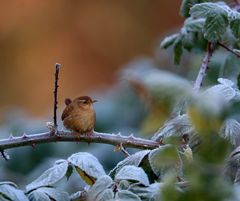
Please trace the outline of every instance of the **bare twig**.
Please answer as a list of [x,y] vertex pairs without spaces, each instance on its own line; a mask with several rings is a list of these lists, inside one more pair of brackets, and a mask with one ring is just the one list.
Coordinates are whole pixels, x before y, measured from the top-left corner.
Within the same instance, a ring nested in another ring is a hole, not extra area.
[[3,149],[1,152],[2,157],[7,161],[11,158],[10,157]]
[[125,147],[128,147],[142,149],[153,149],[158,147],[162,145],[157,142],[150,140],[139,138],[133,137],[132,135],[128,136],[123,136],[119,134],[116,135],[112,134],[95,132],[94,130],[91,134],[92,135],[87,135],[71,132],[58,131],[54,136],[51,132],[48,132],[44,133],[27,135],[5,139],[0,140],[0,151],[2,151],[16,147],[29,146],[34,146],[34,147],[38,144],[40,144],[52,142],[60,142],[64,141],[75,142],[100,143],[105,144],[110,144],[116,146],[121,144]]
[[120,149],[126,157],[130,156],[130,155],[125,148],[121,142],[120,145]]
[[58,93],[58,89],[59,85],[58,87],[59,72],[61,65],[62,64],[56,63],[55,66],[55,77],[54,92],[54,113],[53,118],[54,122],[54,126],[57,130],[57,107],[58,101],[57,97]]
[[240,58],[240,54],[239,54],[236,52],[231,48],[225,45],[220,42],[218,42],[218,45],[222,47],[228,51],[235,55],[239,58]]
[[207,50],[202,62],[202,64],[200,69],[198,75],[194,84],[194,88],[197,92],[199,90],[202,84],[204,78],[206,74],[207,68],[208,70],[208,65],[213,52],[213,47],[211,42],[208,42],[207,46]]

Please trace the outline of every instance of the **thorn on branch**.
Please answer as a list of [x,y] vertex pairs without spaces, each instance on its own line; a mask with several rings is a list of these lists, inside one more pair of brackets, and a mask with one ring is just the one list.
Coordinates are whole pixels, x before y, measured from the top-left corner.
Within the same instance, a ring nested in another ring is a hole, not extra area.
[[[62,64],[56,63],[55,66],[55,77],[54,92],[54,116],[53,114],[54,126],[57,131],[57,107],[58,101],[57,97],[58,93],[58,88],[59,72],[61,65]],[[55,134],[54,132],[53,134]]]
[[9,138],[10,140],[14,138],[15,137],[11,134],[13,133],[10,133]]
[[28,138],[27,134],[24,132],[22,136],[23,140],[24,139]]
[[1,152],[2,157],[7,161],[10,160],[10,156],[3,150]]

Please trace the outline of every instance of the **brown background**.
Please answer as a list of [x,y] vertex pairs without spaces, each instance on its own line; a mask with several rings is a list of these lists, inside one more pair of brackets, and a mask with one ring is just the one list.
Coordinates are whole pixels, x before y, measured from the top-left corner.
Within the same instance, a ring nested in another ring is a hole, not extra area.
[[57,61],[63,65],[60,75],[60,102],[63,102],[64,97],[74,97],[79,95],[106,88],[115,82],[117,78],[117,71],[126,63],[132,59],[142,55],[154,56],[154,50],[158,44],[160,38],[180,24],[182,19],[178,14],[180,1],[154,0],[55,0],[48,1],[46,0],[41,1],[20,0],[18,1],[1,1],[0,16],[0,89],[1,93],[0,98],[0,111],[13,106],[19,106],[29,113],[36,115],[43,115],[50,110],[52,102],[53,78],[54,65]]

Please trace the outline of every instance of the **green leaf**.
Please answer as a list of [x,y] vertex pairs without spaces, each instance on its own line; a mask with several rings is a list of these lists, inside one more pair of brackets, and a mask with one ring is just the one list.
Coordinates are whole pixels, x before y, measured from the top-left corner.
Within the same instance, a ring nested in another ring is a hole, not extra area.
[[205,18],[200,18],[196,19],[189,17],[191,18],[187,18],[184,23],[184,29],[185,27],[186,31],[191,32],[201,32],[203,29],[205,22]]
[[196,4],[190,9],[190,15],[194,18],[207,18],[212,12],[216,13],[220,13],[218,14],[225,12],[227,14],[230,9],[226,4],[220,3],[215,3],[208,2],[204,3]]
[[183,137],[183,135],[189,135],[193,134],[193,128],[186,114],[182,115],[179,115],[172,119],[171,119],[164,124],[160,129],[152,138],[152,140],[159,141],[165,138],[172,137],[172,136]]
[[206,21],[204,27],[204,37],[208,40],[212,42],[215,42],[221,39],[222,35],[224,35],[226,31],[226,29],[228,25],[228,21],[227,14],[224,10],[219,10],[222,11],[221,13],[214,10],[215,11],[211,11],[206,19]]
[[112,182],[112,180],[109,176],[105,175],[103,176],[98,178],[96,182],[92,185],[88,191],[88,200],[96,200],[98,196],[98,195],[111,186]]
[[31,183],[26,186],[26,188],[27,192],[28,192],[35,189],[40,187],[51,186],[58,182],[65,177],[66,174],[68,169],[68,162],[65,160],[61,160],[61,162],[57,161],[56,161],[55,165],[51,168],[47,170],[39,177]]
[[192,7],[190,12],[192,17],[195,18],[206,18],[205,24],[203,29],[204,37],[208,40],[212,42],[215,42],[221,39],[221,37],[225,34],[227,26],[228,26],[228,14],[229,14],[231,10],[229,7],[222,3],[200,3],[202,4],[197,4]]
[[109,175],[113,178],[116,173],[123,167],[127,165],[133,165],[137,167],[139,166],[143,159],[150,151],[151,150],[142,150],[144,151],[139,151],[134,154],[131,155],[126,158],[122,161],[119,162],[114,169],[110,171]]
[[180,15],[184,17],[189,17],[190,13],[189,15],[190,8],[192,5],[192,1],[190,0],[183,0],[180,7]]
[[239,40],[240,38],[240,19],[236,19],[230,22],[230,27],[232,31],[233,34],[236,38],[237,39]]
[[23,191],[20,190],[15,188],[12,184],[8,185],[10,184],[1,184],[0,187],[0,195],[4,196],[3,197],[12,201],[28,201],[28,199],[25,195]]
[[127,190],[121,190],[117,193],[116,198],[117,196],[117,200],[122,201],[141,201],[141,199],[135,194]]
[[174,34],[172,35],[167,37],[166,36],[162,42],[161,41],[160,47],[166,49],[172,45],[173,45],[175,41],[176,41],[179,36],[179,34]]
[[150,185],[149,184],[149,181],[147,176],[145,172],[144,172],[142,168],[130,165],[126,165],[128,166],[124,166],[115,176],[115,180],[117,181],[126,180],[135,181],[140,183],[146,186]]
[[178,65],[179,63],[180,65],[181,58],[183,53],[183,49],[182,40],[180,39],[176,41],[174,45],[174,64]]
[[[68,158],[69,163],[71,163],[76,169],[84,181],[86,181],[89,185],[88,180],[96,181],[94,180],[96,180],[100,177],[106,174],[102,166],[96,157],[86,152],[80,152],[72,155]],[[91,183],[92,184],[95,182]]]
[[237,121],[233,119],[229,119],[225,121],[220,131],[220,135],[229,140],[234,146],[238,146],[240,141],[240,123]]
[[160,147],[151,151],[149,155],[149,161],[153,171],[156,175],[160,177],[164,175],[166,172],[170,170],[173,171],[179,175],[181,170],[182,170],[182,163],[181,159],[177,150],[174,146],[170,145],[163,145],[165,146],[160,146]]

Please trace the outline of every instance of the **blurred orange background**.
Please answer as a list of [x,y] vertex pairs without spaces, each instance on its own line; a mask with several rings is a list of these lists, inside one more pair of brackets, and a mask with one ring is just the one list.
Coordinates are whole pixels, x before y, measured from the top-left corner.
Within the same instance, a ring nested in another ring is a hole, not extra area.
[[103,90],[115,83],[117,79],[117,72],[121,67],[132,59],[142,55],[154,56],[154,50],[158,44],[160,38],[177,26],[182,22],[178,12],[180,4],[180,0],[175,1],[159,0],[114,0],[103,1],[97,0],[64,0],[40,1],[21,0],[17,1],[1,1],[0,16],[0,77],[1,81],[0,88],[1,92],[0,97],[0,111],[10,107],[15,106],[22,108],[30,114],[38,116],[44,115],[52,109],[53,95],[54,64],[58,62],[62,64],[60,75],[59,103],[63,103],[64,97],[75,97],[84,94],[88,94],[92,91]]

